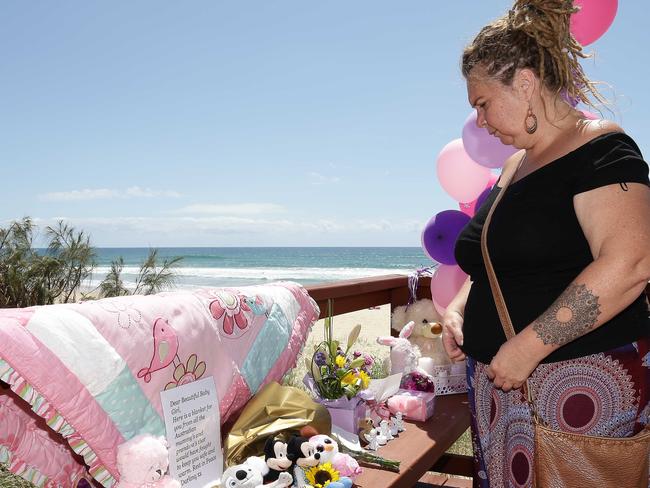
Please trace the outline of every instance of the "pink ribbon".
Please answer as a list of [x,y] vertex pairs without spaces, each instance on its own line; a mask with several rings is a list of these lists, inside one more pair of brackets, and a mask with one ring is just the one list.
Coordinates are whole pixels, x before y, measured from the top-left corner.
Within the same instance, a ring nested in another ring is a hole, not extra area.
[[389,420],[391,414],[385,402],[378,402],[374,400],[366,400],[367,405],[370,410],[372,416],[373,414],[382,419]]

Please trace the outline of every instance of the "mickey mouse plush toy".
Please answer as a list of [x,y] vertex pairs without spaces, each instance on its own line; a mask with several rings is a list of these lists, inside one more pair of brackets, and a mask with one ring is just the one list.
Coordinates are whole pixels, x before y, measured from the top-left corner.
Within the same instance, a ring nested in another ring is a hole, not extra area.
[[305,480],[304,469],[318,465],[320,462],[321,455],[317,450],[315,444],[309,442],[307,438],[300,436],[292,436],[287,446],[287,456],[293,463],[293,473],[295,485],[299,488],[307,487]]
[[269,437],[266,442],[264,450],[265,457],[265,461],[270,471],[264,476],[264,482],[267,483],[278,480],[280,473],[289,471],[292,466],[293,462],[288,456],[288,448],[287,444],[273,437]]

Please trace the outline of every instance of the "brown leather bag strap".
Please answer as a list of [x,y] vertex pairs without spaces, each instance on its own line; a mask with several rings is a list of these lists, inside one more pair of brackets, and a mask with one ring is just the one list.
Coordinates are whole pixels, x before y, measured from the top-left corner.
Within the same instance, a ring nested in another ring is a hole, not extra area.
[[515,333],[509,313],[492,265],[487,246],[487,239],[488,229],[494,212],[498,204],[504,195],[512,179],[522,164],[526,156],[524,155],[521,159],[516,169],[508,175],[502,175],[499,181],[501,188],[497,197],[491,207],[484,223],[481,236],[481,249],[491,289],[494,296],[495,303],[499,317],[507,339],[513,337]]
[[[481,236],[481,249],[490,285],[493,295],[495,304],[506,338],[509,339],[515,336],[515,331],[502,293],[489,255],[487,244],[487,239],[488,229],[495,209],[505,193],[511,181],[525,160],[526,154],[520,160],[516,169],[512,172],[504,177],[503,172],[500,181],[501,188],[497,197],[491,207],[484,223]],[[532,405],[532,399],[530,395],[530,389],[527,381],[522,387],[524,394]]]

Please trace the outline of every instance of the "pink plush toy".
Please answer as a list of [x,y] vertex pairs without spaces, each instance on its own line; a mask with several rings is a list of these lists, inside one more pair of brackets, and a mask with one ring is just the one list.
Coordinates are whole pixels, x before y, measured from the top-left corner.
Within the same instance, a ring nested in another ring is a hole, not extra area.
[[145,434],[137,436],[118,446],[117,457],[117,465],[120,475],[119,483],[115,488],[180,488],[182,484],[165,474],[169,464],[167,445],[165,438]]
[[309,438],[309,442],[316,445],[316,449],[320,454],[320,464],[330,462],[333,468],[339,472],[341,476],[348,477],[353,479],[357,476],[361,474],[363,470],[354,458],[347,454],[340,453],[337,442],[327,435],[316,435]]

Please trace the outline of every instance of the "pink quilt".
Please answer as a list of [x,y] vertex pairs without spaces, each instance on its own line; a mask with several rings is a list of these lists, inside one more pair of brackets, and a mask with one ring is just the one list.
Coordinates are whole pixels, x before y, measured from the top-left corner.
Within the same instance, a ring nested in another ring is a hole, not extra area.
[[[169,292],[151,296],[130,296],[71,304],[0,310],[0,379],[11,387],[13,398],[0,397],[0,460],[8,463],[12,470],[40,486],[75,486],[81,478],[78,459],[83,459],[91,476],[106,487],[113,486],[120,477],[116,469],[116,450],[118,445],[138,434],[166,435],[159,392],[212,375],[217,389],[222,424],[242,408],[249,398],[268,382],[277,381],[293,366],[319,313],[317,305],[300,285],[288,281],[260,286]],[[30,449],[19,450],[15,430],[8,427],[10,420],[37,432],[45,423],[63,438],[78,456],[52,458],[49,453],[62,447],[33,443]],[[37,423],[14,403],[23,399],[44,423]]]

